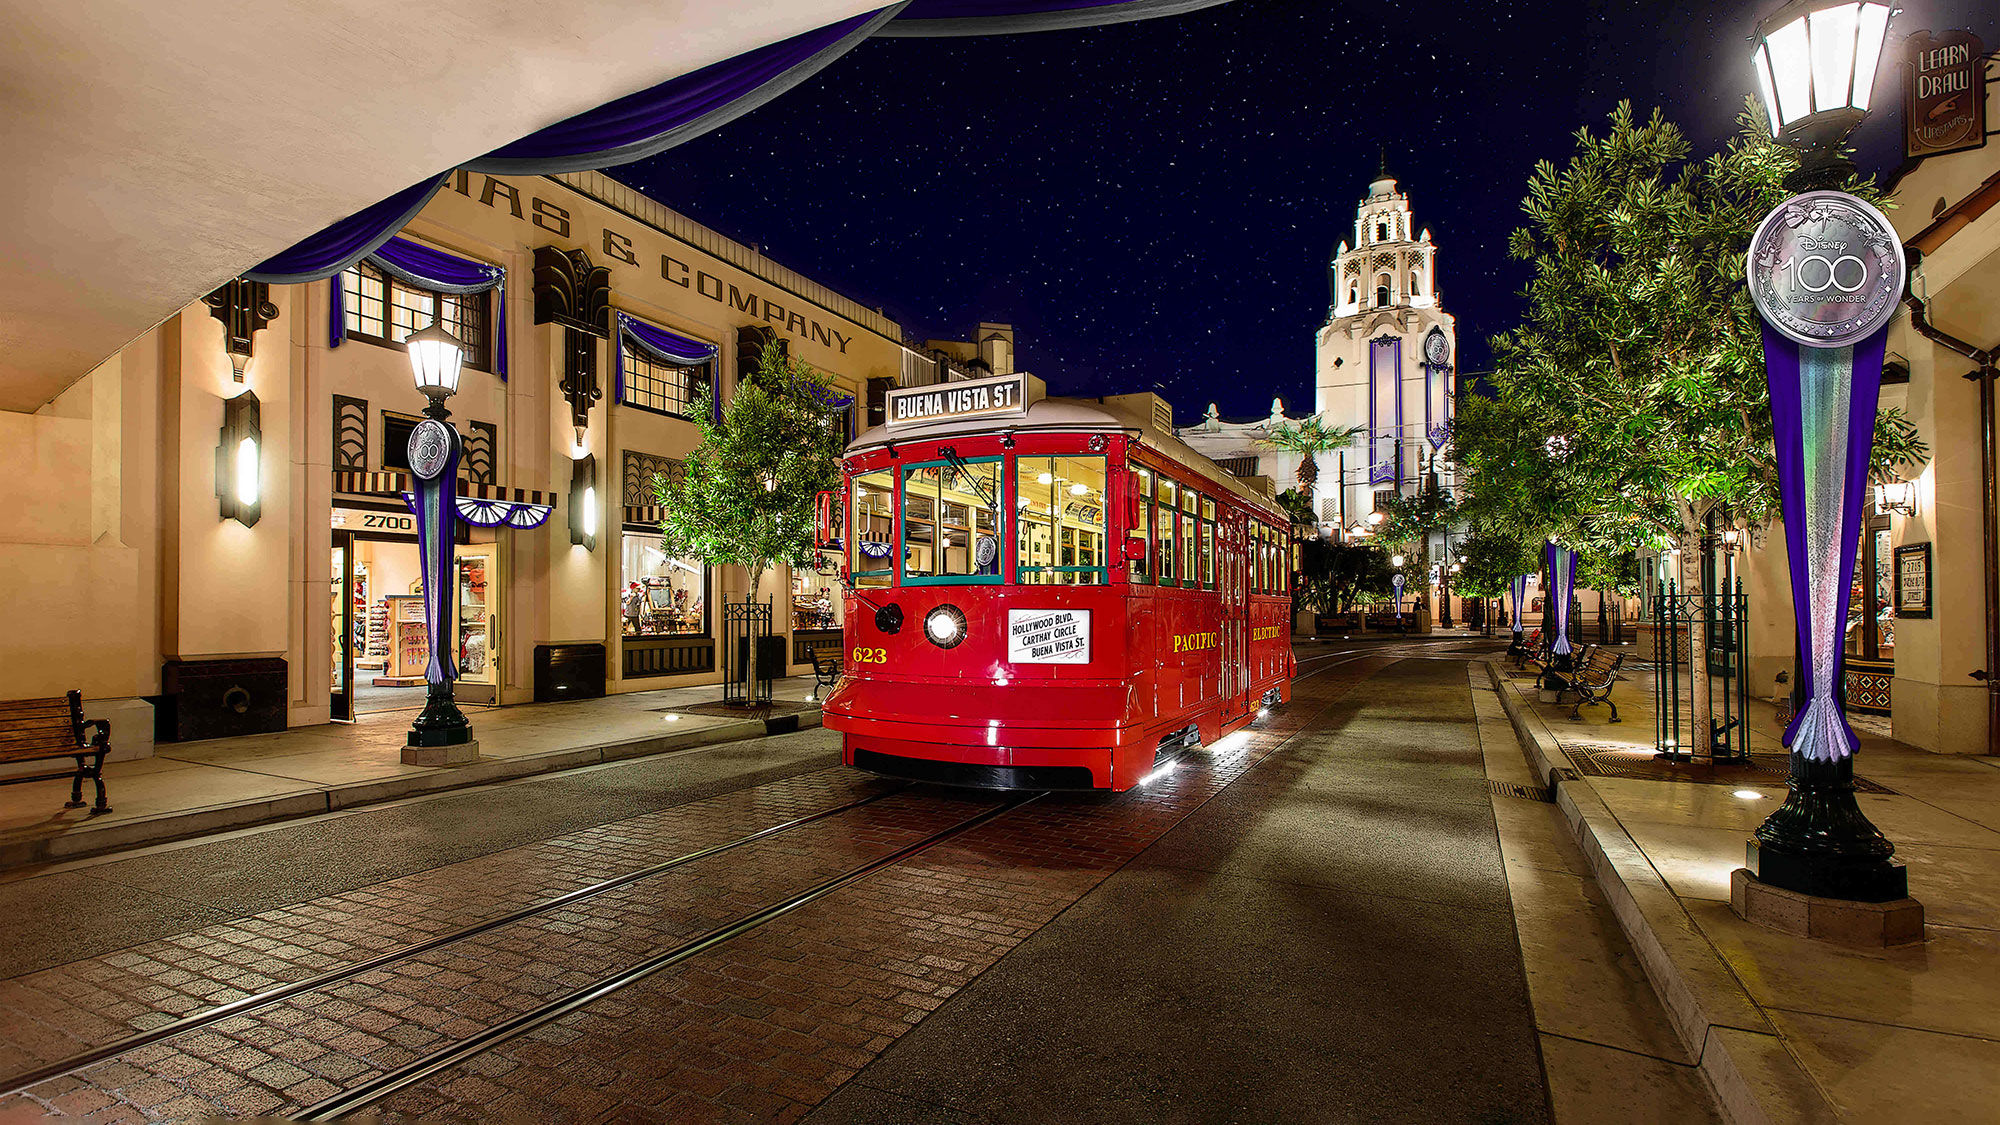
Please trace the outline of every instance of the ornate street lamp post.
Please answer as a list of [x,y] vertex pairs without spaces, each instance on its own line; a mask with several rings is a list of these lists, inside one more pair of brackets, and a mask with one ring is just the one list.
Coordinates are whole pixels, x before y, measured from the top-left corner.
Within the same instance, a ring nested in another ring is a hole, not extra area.
[[469,722],[454,702],[452,684],[457,675],[455,637],[452,627],[457,509],[457,467],[463,445],[443,401],[457,391],[464,357],[464,344],[435,322],[405,339],[416,387],[428,400],[423,419],[412,429],[407,458],[416,484],[415,499],[426,626],[429,635],[428,696],[425,708],[413,723],[403,755],[404,763],[427,765],[459,764],[478,757]]
[[1845,617],[1869,468],[1886,334],[1906,283],[1903,248],[1890,223],[1868,202],[1832,188],[1850,175],[1838,147],[1868,111],[1891,10],[1883,3],[1794,0],[1759,24],[1753,62],[1774,135],[1802,149],[1802,168],[1786,185],[1796,192],[1763,220],[1753,238],[1747,261],[1748,285],[1762,318],[1782,510],[1798,643],[1798,707],[1783,737],[1791,753],[1788,798],[1756,831],[1731,897],[1739,912],[1754,918],[1768,886],[1820,899],[1884,903],[1907,899],[1907,869],[1892,861],[1894,847],[1860,810],[1853,793],[1853,756],[1858,744],[1841,706]]

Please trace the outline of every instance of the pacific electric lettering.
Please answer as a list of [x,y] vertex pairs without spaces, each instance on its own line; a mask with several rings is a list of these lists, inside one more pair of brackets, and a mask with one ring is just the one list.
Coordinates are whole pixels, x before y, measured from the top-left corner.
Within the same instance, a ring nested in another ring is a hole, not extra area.
[[[747,291],[664,253],[659,255],[661,279],[756,318],[779,325],[783,331],[846,354],[851,337],[796,310],[792,310],[753,291]],[[569,210],[536,196],[530,196],[525,211],[520,190],[508,181],[485,175],[476,196],[471,174],[461,169],[453,175],[452,189],[493,209],[504,207],[514,216],[565,240],[572,237],[572,217]],[[635,267],[641,264],[632,237],[606,226],[602,231],[602,252],[608,257]]]

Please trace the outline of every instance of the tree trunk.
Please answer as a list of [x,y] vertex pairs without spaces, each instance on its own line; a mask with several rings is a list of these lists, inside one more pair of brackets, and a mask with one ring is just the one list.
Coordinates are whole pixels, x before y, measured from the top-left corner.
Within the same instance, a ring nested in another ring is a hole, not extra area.
[[1684,524],[1678,544],[1680,552],[1680,590],[1689,646],[1690,738],[1693,744],[1680,749],[1691,754],[1710,754],[1714,745],[1713,704],[1707,657],[1708,635],[1702,601],[1702,557],[1700,528],[1689,515]]
[[1312,492],[1317,479],[1317,463],[1311,454],[1307,453],[1301,457],[1297,472],[1298,481],[1308,494]]

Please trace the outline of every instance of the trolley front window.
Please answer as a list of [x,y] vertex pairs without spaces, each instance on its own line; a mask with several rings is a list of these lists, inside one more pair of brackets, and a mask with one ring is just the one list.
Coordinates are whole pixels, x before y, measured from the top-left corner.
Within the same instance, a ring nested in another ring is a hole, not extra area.
[[1107,582],[1108,549],[1105,516],[1106,460],[1101,456],[1018,457],[1016,464],[1017,581],[1023,584],[1096,585]]
[[1001,459],[995,458],[969,461],[923,463],[904,468],[903,579],[906,584],[996,584],[1001,581],[996,523],[1001,485]]
[[858,586],[885,587],[891,584],[896,550],[894,491],[894,478],[889,471],[875,471],[856,476],[853,481],[853,518],[847,522],[852,541],[850,551],[850,572],[853,583]]

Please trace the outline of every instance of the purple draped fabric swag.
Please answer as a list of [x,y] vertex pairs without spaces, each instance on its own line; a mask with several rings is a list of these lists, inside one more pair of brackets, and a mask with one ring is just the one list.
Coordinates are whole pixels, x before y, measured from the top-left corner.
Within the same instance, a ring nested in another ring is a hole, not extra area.
[[[1172,15],[1224,3],[1228,0],[905,0],[700,69],[569,118],[464,164],[467,169],[494,174],[536,175],[603,168],[654,155],[719,127],[791,89],[872,36],[942,36],[994,34],[1087,26]],[[445,180],[441,174],[346,218],[258,265],[244,276],[273,284],[299,284],[333,277],[376,250],[421,211]]]
[[[613,310],[614,342],[613,349],[614,401],[623,402],[625,380],[624,345],[629,344],[655,362],[680,367],[692,367],[711,362],[719,352],[715,346],[673,332],[621,311]],[[719,393],[714,395],[711,382],[712,413],[719,421],[721,408]]]
[[1859,741],[1848,725],[1836,695],[1844,673],[1844,646],[1849,586],[1853,579],[1864,500],[1867,491],[1887,329],[1881,329],[1851,348],[1806,348],[1766,326],[1764,333],[1780,494],[1800,658],[1797,697],[1803,699],[1785,733],[1784,743],[1809,760],[1831,762],[1851,757]]
[[[441,251],[401,237],[391,237],[363,257],[392,277],[413,286],[437,292],[461,295],[497,291],[494,315],[495,346],[494,371],[504,382],[508,368],[504,268]],[[331,279],[329,347],[339,347],[345,340],[344,286],[338,272]]]
[[1554,624],[1555,637],[1552,646],[1554,654],[1566,656],[1574,651],[1570,638],[1570,614],[1578,552],[1563,548],[1551,541],[1546,544],[1545,553],[1550,579],[1547,595],[1550,600],[1550,614]]

